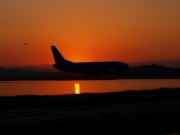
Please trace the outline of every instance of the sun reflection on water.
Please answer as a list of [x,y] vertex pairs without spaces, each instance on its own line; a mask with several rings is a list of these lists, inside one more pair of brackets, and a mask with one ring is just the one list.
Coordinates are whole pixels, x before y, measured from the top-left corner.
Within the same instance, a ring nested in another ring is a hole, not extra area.
[[75,83],[75,94],[80,94],[80,87],[79,83]]

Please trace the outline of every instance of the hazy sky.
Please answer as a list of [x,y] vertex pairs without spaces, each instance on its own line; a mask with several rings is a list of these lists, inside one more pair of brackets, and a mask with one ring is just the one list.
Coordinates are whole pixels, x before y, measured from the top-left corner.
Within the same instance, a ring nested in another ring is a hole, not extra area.
[[[115,60],[125,62],[129,64],[138,63],[154,63],[161,64],[163,62],[172,66],[180,66],[180,0],[0,0],[0,66],[38,65],[45,64],[53,64],[54,62],[51,51],[50,46],[55,45],[64,56],[65,58],[76,62],[79,61],[98,61]],[[22,45],[27,41],[28,45]]]

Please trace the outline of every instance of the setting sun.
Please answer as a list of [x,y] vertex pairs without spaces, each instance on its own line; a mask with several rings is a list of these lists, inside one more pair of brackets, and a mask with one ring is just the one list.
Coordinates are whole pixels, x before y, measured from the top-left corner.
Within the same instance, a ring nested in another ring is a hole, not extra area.
[[[0,7],[1,25],[0,40],[0,66],[3,67],[35,66],[39,66],[42,64],[51,64],[54,62],[50,48],[51,45],[56,45],[62,53],[65,58],[75,62],[94,61],[104,61],[108,60],[119,61],[124,61],[130,65],[140,65],[156,63],[165,66],[176,67],[180,67],[180,57],[179,53],[180,47],[180,26],[179,28],[180,20],[179,14],[180,12],[180,0],[114,0],[90,0],[86,1],[78,0],[63,1],[53,0],[39,0],[35,1],[29,0],[10,0],[11,2],[4,0],[0,0]],[[24,43],[29,43],[25,45]]]
[[80,94],[80,87],[79,83],[75,83],[75,94]]

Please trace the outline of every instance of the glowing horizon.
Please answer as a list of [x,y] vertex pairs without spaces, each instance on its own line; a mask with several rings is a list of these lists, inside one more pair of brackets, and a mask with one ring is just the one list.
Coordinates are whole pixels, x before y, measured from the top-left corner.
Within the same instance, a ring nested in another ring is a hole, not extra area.
[[[43,2],[39,0],[35,1],[11,0],[7,1],[3,0],[0,3],[1,26],[0,53],[0,66],[25,66],[47,64],[53,64],[54,62],[51,51],[50,46],[55,45],[61,52],[66,59],[76,62],[91,61],[106,61],[110,60],[115,61],[122,61],[129,64],[136,63],[154,63],[175,66],[180,66],[180,57],[179,53],[180,47],[180,26],[179,28],[180,20],[179,16],[180,10],[180,1],[176,0],[145,0],[136,0],[138,1],[130,0],[95,0],[97,1],[91,0],[84,1],[80,0],[59,1],[51,0],[53,1],[44,0]],[[27,42],[27,45],[22,45]]]

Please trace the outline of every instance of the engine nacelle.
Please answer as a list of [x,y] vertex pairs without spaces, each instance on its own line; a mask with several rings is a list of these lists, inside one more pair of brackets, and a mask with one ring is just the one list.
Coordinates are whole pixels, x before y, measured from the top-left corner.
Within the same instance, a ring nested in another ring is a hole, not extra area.
[[113,68],[108,68],[106,72],[109,73],[114,73],[115,71],[115,69]]

